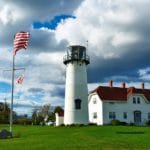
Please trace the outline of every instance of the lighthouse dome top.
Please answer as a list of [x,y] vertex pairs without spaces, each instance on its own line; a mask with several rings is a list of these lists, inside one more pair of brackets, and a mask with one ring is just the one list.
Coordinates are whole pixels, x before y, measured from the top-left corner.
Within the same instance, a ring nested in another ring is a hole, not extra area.
[[86,55],[86,47],[78,45],[71,45],[73,46],[69,46],[67,49],[67,54],[65,55],[63,60],[64,64],[66,64],[72,61],[81,61],[87,63],[85,64],[89,64],[89,56]]

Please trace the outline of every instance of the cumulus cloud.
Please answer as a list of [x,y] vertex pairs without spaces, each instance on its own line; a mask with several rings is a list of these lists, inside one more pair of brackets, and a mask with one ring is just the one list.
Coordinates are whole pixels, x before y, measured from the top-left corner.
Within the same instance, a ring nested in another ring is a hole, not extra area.
[[[119,0],[60,0],[53,1],[45,0],[37,0],[36,3],[32,0],[21,1],[19,0],[2,0],[0,3],[0,21],[1,25],[0,32],[0,68],[11,68],[12,64],[12,54],[14,34],[20,30],[29,31],[31,35],[27,51],[23,50],[18,51],[15,61],[16,67],[25,67],[25,72],[20,70],[15,72],[15,79],[21,74],[25,74],[25,78],[22,86],[15,85],[15,96],[17,100],[21,102],[16,109],[23,105],[27,102],[27,105],[38,105],[46,103],[51,103],[55,105],[63,105],[64,97],[65,73],[65,66],[63,63],[63,56],[65,55],[66,47],[73,44],[78,44],[86,46],[88,40],[88,55],[90,55],[91,64],[88,67],[88,74],[89,90],[100,84],[104,85],[108,80],[113,79],[118,86],[122,81],[126,81],[129,86],[134,83],[138,86],[141,81],[147,82],[147,86],[149,86],[149,59],[150,53],[149,49],[150,45],[150,29],[149,31],[150,22],[148,18],[150,17],[149,11],[150,3],[148,0],[129,0],[125,1]],[[44,28],[36,29],[32,26],[34,22],[49,22],[56,16],[60,16],[63,14],[74,16],[76,18],[67,18],[59,23],[55,30]],[[0,74],[0,81],[7,82],[10,86],[11,80],[11,72],[5,72]],[[10,98],[10,94],[3,92],[1,98],[1,100],[5,94],[9,100]]]
[[150,81],[150,67],[142,69],[139,69],[139,73],[138,71],[140,78],[140,79],[147,80],[145,81]]
[[[45,28],[39,29],[33,29],[33,22],[37,21],[42,22],[50,22],[55,16],[64,14],[68,15],[72,15],[72,13],[78,6],[82,1],[80,0],[58,0],[54,1],[44,0],[37,0],[36,3],[31,0],[24,1],[16,0],[13,1],[9,0],[8,1],[2,0],[0,3],[0,21],[1,25],[0,32],[0,62],[1,60],[0,66],[1,70],[11,70],[9,71],[0,71],[0,83],[7,83],[5,87],[1,84],[1,89],[6,89],[0,91],[0,100],[2,101],[6,96],[8,104],[10,103],[11,95],[10,93],[11,89],[11,78],[12,58],[13,42],[14,34],[19,31],[29,31],[31,36],[30,37],[29,45],[27,51],[23,50],[19,50],[15,58],[15,68],[25,68],[25,70],[15,70],[15,78],[14,101],[14,108],[21,113],[21,111],[26,112],[21,108],[26,107],[27,112],[32,107],[36,105],[41,105],[47,102],[56,105],[63,104],[61,93],[58,95],[54,91],[58,88],[58,92],[61,85],[64,84],[64,74],[65,68],[63,65],[63,60],[64,50],[68,44],[67,40],[63,40],[59,41],[56,40],[54,31]],[[17,77],[23,73],[25,77],[22,85],[17,85],[16,82]]]
[[[77,44],[86,45],[85,41],[89,40],[88,52],[91,58],[91,64],[89,67],[89,82],[93,82],[104,81],[109,78],[113,78],[113,76],[129,76],[124,79],[132,80],[133,75],[137,79],[139,78],[138,73],[138,68],[148,66],[149,46],[149,38],[146,37],[149,36],[150,32],[147,31],[150,21],[147,19],[149,15],[148,11],[148,7],[150,4],[147,0],[142,1],[137,1],[105,0],[96,0],[92,1],[86,0],[80,5],[80,7],[74,11],[74,16],[76,16],[76,19],[69,19],[61,23],[57,28],[56,33],[56,37],[58,41],[63,39],[68,40],[70,44]],[[141,8],[145,8],[143,11],[141,11]],[[95,74],[95,76],[92,75]]]

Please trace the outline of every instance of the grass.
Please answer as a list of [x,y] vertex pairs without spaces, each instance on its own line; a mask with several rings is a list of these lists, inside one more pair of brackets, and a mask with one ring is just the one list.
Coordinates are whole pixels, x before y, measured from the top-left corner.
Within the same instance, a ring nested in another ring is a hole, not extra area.
[[[146,127],[124,126],[98,126],[76,127],[61,127],[39,126],[15,126],[13,127],[14,131],[14,135],[19,135],[20,133],[20,137],[16,138],[8,139],[0,139],[0,150],[110,150],[112,149],[117,150],[128,149],[133,150],[131,149],[141,150],[150,149],[150,127]],[[0,129],[8,129],[8,126],[4,125],[0,125]]]

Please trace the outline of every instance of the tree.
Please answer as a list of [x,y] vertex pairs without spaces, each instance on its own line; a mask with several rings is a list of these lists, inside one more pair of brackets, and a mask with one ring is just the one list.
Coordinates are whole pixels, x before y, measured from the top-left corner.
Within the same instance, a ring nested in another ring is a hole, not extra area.
[[42,106],[36,106],[33,111],[32,116],[32,123],[37,125],[43,122],[43,123],[47,121],[48,121],[49,116],[51,113],[51,108],[50,104],[46,104]]
[[50,109],[50,104],[46,104],[42,106],[41,106],[38,113],[39,115],[45,118],[45,117],[49,115]]
[[38,111],[34,110],[32,116],[32,123],[36,125],[37,123],[37,112]]
[[59,113],[60,114],[64,112],[63,108],[60,106],[56,106],[53,113],[52,113],[50,117],[51,121],[55,121],[56,120],[55,115],[55,113]]
[[37,125],[43,122],[44,124],[44,122],[53,121],[54,123],[55,119],[55,115],[56,111],[58,113],[62,113],[64,111],[62,107],[58,106],[54,108],[56,109],[52,109],[55,107],[51,107],[51,105],[49,104],[45,104],[47,105],[40,106],[36,106],[33,111],[32,116],[32,123],[36,125]]
[[0,123],[4,124],[2,123],[8,123],[9,121],[10,110],[8,106],[8,104],[4,103],[0,103]]
[[55,120],[55,113],[53,112],[51,112],[48,117],[48,121],[50,121],[54,122]]
[[54,112],[55,113],[59,113],[64,112],[63,108],[59,106],[56,106]]
[[[9,123],[10,113],[10,109],[8,104],[6,103],[0,103],[0,123],[3,123],[1,124],[5,123]],[[17,117],[16,116],[16,114],[13,110],[13,118]]]

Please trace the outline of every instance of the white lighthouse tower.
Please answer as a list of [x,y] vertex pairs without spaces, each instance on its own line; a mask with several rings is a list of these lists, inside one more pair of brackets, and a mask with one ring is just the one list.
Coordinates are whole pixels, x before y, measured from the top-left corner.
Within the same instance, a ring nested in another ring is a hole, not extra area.
[[65,56],[63,61],[66,66],[66,80],[65,99],[64,119],[64,123],[65,125],[74,124],[88,124],[88,119],[89,121],[88,114],[88,96],[87,79],[87,75],[86,66],[90,63],[89,58],[86,54],[86,48],[82,46],[75,45],[73,46],[69,46],[67,50],[67,55]]

